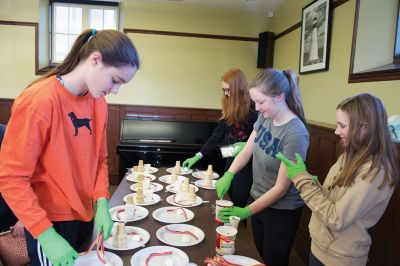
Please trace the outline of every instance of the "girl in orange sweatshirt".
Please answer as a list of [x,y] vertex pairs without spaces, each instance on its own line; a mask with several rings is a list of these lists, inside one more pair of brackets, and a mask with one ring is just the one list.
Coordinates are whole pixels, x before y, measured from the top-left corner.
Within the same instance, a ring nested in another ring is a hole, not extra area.
[[139,59],[137,51],[130,39],[123,33],[113,30],[86,30],[79,35],[65,60],[47,75],[35,81],[16,98],[12,110],[12,114],[6,130],[0,155],[0,192],[14,213],[27,229],[27,244],[32,265],[46,264],[47,259],[54,265],[71,265],[77,257],[76,250],[92,229],[93,203],[97,202],[95,222],[97,233],[103,231],[105,240],[108,238],[113,225],[108,206],[109,193],[108,188],[107,147],[106,142],[107,106],[104,96],[110,93],[117,93],[121,85],[131,81],[139,67]]

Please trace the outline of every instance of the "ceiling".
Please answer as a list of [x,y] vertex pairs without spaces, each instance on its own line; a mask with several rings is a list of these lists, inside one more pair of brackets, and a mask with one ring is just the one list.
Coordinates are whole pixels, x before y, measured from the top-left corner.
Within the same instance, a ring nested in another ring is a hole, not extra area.
[[232,9],[263,12],[267,13],[275,11],[281,5],[288,0],[129,0],[127,1],[140,2],[167,3],[172,3],[182,5],[195,5],[204,7],[217,8]]

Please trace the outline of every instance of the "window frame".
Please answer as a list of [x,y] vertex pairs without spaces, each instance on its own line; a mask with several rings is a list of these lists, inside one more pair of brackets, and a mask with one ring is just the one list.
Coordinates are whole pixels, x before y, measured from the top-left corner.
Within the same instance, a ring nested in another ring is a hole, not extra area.
[[396,31],[394,48],[393,57],[393,63],[400,63],[400,19],[399,15],[400,11],[400,1],[399,1],[397,13],[397,18]]
[[396,42],[397,38],[400,34],[399,23],[400,2],[399,1],[396,24],[397,22],[396,33],[394,47],[393,58],[392,63],[376,67],[367,71],[355,73],[353,67],[354,66],[356,42],[357,38],[358,22],[361,0],[356,0],[356,4],[354,20],[352,46],[351,50],[350,65],[349,70],[348,83],[369,82],[381,81],[396,80],[400,80],[400,55],[396,55],[396,47],[400,48],[400,43]]
[[115,20],[116,26],[116,30],[119,30],[120,26],[120,13],[119,2],[103,1],[96,1],[64,0],[53,0],[49,2],[49,62],[49,66],[52,67],[56,66],[56,65],[61,62],[55,61],[55,53],[54,49],[55,41],[55,24],[54,17],[55,7],[58,6],[77,7],[82,8],[82,30],[86,29],[90,27],[90,10],[93,9],[114,10],[116,16]]

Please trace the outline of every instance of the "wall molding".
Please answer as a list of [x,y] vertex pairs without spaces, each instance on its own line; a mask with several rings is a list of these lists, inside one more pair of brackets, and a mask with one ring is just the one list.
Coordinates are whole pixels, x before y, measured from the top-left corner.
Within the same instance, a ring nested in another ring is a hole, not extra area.
[[162,35],[175,36],[182,37],[203,38],[211,39],[230,40],[243,41],[254,42],[258,42],[259,38],[248,37],[232,36],[224,35],[202,34],[196,33],[180,32],[164,31],[152,30],[138,29],[134,29],[124,28],[124,33],[128,34],[129,33],[147,34],[158,35]]
[[39,54],[39,36],[38,23],[34,22],[28,22],[12,21],[8,21],[0,20],[0,25],[6,25],[19,26],[23,26],[34,27],[35,35],[35,75],[38,75],[39,71],[39,58],[38,60]]
[[[287,29],[278,34],[276,34],[275,39],[276,40],[280,38],[301,27],[302,22],[300,21]],[[334,9],[351,0],[337,0],[332,3],[332,8]]]

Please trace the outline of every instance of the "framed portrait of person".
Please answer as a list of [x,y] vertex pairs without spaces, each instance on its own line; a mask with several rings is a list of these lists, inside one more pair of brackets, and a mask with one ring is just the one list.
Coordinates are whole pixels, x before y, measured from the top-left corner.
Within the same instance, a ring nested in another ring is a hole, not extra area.
[[316,0],[303,8],[302,12],[301,33],[300,50],[299,74],[310,73],[329,70],[329,55],[332,18],[331,9],[331,0]]

